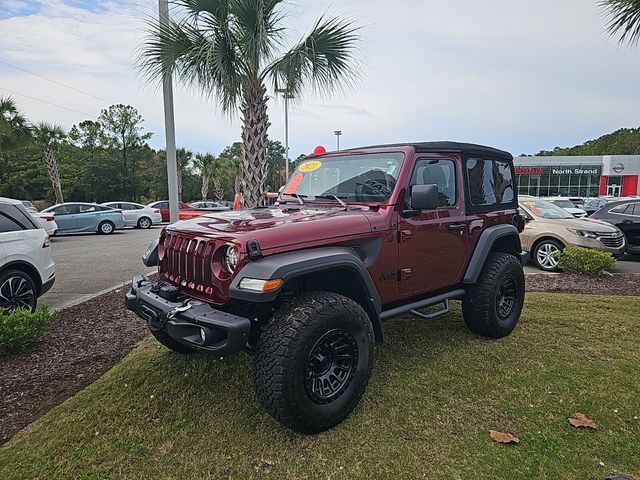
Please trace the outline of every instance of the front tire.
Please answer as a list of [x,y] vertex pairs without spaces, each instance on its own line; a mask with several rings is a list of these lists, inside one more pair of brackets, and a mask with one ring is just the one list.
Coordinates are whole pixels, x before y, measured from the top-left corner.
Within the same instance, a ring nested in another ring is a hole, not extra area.
[[509,334],[516,326],[524,305],[525,287],[524,273],[520,262],[515,256],[504,253],[491,253],[487,259],[477,282],[468,289],[462,301],[463,316],[466,324],[474,333],[493,338],[500,338]]
[[115,226],[112,222],[108,221],[102,221],[98,226],[98,233],[105,235],[108,235],[113,233],[115,229]]
[[19,270],[8,270],[0,274],[0,309],[5,309],[11,311],[21,308],[26,308],[32,311],[36,308],[38,295],[36,286],[32,278],[24,272]]
[[350,414],[360,400],[370,377],[373,364],[374,342],[373,328],[366,312],[358,303],[341,295],[327,292],[310,292],[296,298],[278,310],[271,321],[263,330],[257,344],[255,362],[255,384],[257,397],[267,412],[274,418],[291,429],[304,433],[318,433],[331,428],[338,424]]
[[536,265],[541,270],[549,272],[554,272],[558,270],[558,265],[559,261],[556,255],[565,247],[559,241],[551,239],[546,239],[539,242],[534,249],[533,254],[533,258]]

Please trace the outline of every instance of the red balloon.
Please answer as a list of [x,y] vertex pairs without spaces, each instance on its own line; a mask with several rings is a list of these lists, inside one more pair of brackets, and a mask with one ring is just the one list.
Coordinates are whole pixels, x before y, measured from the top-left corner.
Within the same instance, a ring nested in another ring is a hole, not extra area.
[[314,155],[318,155],[323,154],[327,152],[324,146],[319,145],[314,148],[313,153]]

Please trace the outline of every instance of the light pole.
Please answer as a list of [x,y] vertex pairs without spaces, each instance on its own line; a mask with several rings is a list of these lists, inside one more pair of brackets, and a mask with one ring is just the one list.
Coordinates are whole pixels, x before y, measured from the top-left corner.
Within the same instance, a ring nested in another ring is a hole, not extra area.
[[288,130],[288,103],[289,99],[293,99],[294,97],[287,88],[283,89],[277,89],[276,91],[282,94],[284,98],[285,106],[285,184],[288,180],[289,176],[289,153]]
[[340,151],[340,136],[342,135],[342,131],[338,130],[335,130],[334,133],[336,136],[337,147],[337,151]]
[[[177,177],[176,145],[175,140],[174,109],[172,86],[172,77],[169,70],[163,75],[163,90],[164,108],[165,128],[167,167],[168,190],[170,217],[170,224],[179,220],[178,192]],[[168,0],[159,0],[159,16],[161,24],[166,24],[169,20],[169,15]]]

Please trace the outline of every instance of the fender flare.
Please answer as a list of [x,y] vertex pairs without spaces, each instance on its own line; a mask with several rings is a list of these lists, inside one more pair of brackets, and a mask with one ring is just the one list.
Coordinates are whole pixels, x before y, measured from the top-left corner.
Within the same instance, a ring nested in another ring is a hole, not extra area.
[[521,243],[518,230],[514,225],[506,224],[492,226],[486,229],[481,234],[474,251],[468,264],[464,278],[464,284],[471,284],[476,283],[483,267],[489,254],[492,250],[494,245],[499,239],[512,237],[514,244],[514,252],[510,252],[517,256],[522,261],[523,260]]
[[358,255],[353,248],[342,246],[317,248],[271,255],[248,263],[236,274],[229,288],[230,297],[237,300],[261,303],[274,301],[280,293],[280,289],[272,292],[262,293],[240,289],[240,283],[243,278],[253,278],[267,280],[281,278],[285,284],[289,281],[307,274],[320,272],[336,268],[348,269],[354,272],[361,281],[360,285],[354,285],[353,288],[364,289],[367,305],[363,305],[372,322],[377,341],[382,340],[382,328],[380,322],[381,300],[374,283],[363,261]]

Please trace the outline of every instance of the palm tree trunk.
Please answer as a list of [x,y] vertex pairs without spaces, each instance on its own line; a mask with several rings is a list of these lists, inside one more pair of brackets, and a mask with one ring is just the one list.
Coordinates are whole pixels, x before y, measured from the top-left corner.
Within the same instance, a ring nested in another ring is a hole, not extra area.
[[256,82],[244,89],[242,103],[240,108],[243,122],[242,131],[242,138],[244,150],[240,175],[241,179],[241,193],[244,208],[255,208],[264,192],[267,178],[268,168],[267,154],[269,121],[267,111],[266,87],[261,83]]
[[202,201],[206,201],[207,199],[209,188],[209,175],[204,173],[202,175],[202,180],[201,193]]
[[47,166],[49,176],[54,192],[56,203],[64,203],[57,161],[53,148],[49,145],[47,145],[44,150],[44,159]]

